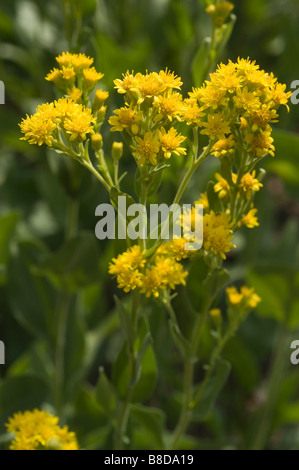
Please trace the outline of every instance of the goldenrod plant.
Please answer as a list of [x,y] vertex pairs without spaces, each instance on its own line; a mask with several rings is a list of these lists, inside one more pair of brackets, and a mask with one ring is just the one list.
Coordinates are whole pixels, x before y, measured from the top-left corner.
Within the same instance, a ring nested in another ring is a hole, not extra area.
[[[238,256],[238,247],[260,223],[255,200],[257,193],[262,198],[265,171],[261,166],[265,159],[275,159],[275,144],[271,125],[278,123],[280,107],[287,107],[291,93],[272,73],[264,70],[250,57],[220,60],[236,20],[231,1],[206,0],[205,11],[211,17],[212,33],[198,50],[192,65],[193,88],[186,92],[182,78],[170,69],[134,71],[128,66],[112,84],[105,80],[106,71],[96,68],[97,59],[82,52],[63,51],[56,58],[56,64],[46,76],[46,81],[55,87],[56,99],[37,106],[35,114],[25,116],[20,123],[21,140],[48,150],[49,166],[56,167],[55,159],[63,164],[72,188],[78,188],[87,170],[105,191],[98,216],[106,215],[95,232],[93,243],[105,243],[105,253],[100,260],[94,253],[95,265],[101,263],[110,277],[114,300],[107,310],[108,321],[97,337],[90,332],[84,336],[79,326],[73,335],[68,329],[72,321],[69,313],[79,305],[82,312],[97,294],[101,279],[95,278],[79,298],[81,269],[70,282],[67,276],[73,265],[65,268],[74,238],[80,200],[70,204],[66,231],[67,249],[53,265],[49,257],[33,267],[40,279],[46,279],[52,286],[61,290],[54,325],[50,327],[46,346],[37,348],[46,360],[45,369],[40,373],[51,385],[48,395],[49,408],[20,411],[11,416],[6,425],[11,439],[10,449],[51,449],[74,450],[79,448],[80,437],[58,425],[59,418],[66,423],[71,416],[72,429],[76,429],[76,400],[80,397],[85,408],[92,407],[101,415],[99,426],[92,425],[86,444],[91,448],[136,449],[147,447],[154,449],[196,448],[195,436],[211,412],[230,375],[231,365],[223,353],[251,312],[263,302],[262,293],[228,269],[230,261]],[[159,397],[159,372],[166,368],[156,361],[155,350],[163,348],[163,342],[173,349],[174,359],[169,366],[177,369],[178,379],[170,386],[171,404],[164,410]],[[87,381],[88,360],[99,369],[99,375],[70,401],[71,389]],[[68,334],[80,352],[82,368],[72,370],[72,358],[68,357]],[[165,219],[157,217],[148,232],[150,207],[171,207]],[[105,360],[92,353],[100,347],[96,338],[103,339],[111,366],[103,368]],[[162,190],[171,179],[177,187],[170,201]],[[212,171],[205,187],[194,182],[200,182],[208,164]],[[155,318],[158,314],[166,332],[160,335]],[[188,188],[195,183],[192,200],[188,199]],[[265,445],[266,430],[256,447]],[[112,335],[109,347],[109,333],[119,331],[117,338]],[[189,278],[193,278],[193,289],[189,288]],[[109,308],[118,313],[109,317]],[[120,203],[125,204],[126,212],[121,211]],[[83,316],[75,322],[84,324]],[[78,255],[83,264],[84,252]]]

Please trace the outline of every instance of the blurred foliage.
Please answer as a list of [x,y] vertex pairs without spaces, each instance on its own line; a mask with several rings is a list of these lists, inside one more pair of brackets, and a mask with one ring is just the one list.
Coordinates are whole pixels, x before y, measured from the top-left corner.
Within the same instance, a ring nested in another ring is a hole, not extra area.
[[[24,114],[33,112],[37,104],[53,98],[53,88],[43,78],[54,65],[54,56],[65,50],[80,51],[96,57],[96,67],[105,73],[105,84],[111,95],[109,107],[119,106],[119,98],[113,91],[113,81],[128,69],[143,72],[167,67],[182,76],[186,92],[194,85],[190,70],[211,27],[202,2],[195,0],[88,0],[76,1],[11,0],[2,4],[0,10],[0,79],[4,82],[6,103],[0,109],[0,335],[6,346],[6,364],[0,366],[0,434],[5,433],[4,422],[13,412],[45,405],[59,412],[61,420],[77,432],[81,445],[88,449],[112,447],[112,430],[106,419],[114,406],[110,387],[125,387],[127,381],[116,309],[113,300],[115,286],[107,277],[107,265],[116,248],[94,237],[95,207],[108,198],[89,174],[82,173],[72,161],[61,160],[45,148],[35,148],[20,140],[19,123]],[[226,348],[223,356],[232,363],[232,372],[220,398],[202,422],[194,422],[183,444],[186,448],[239,448],[298,449],[299,419],[299,373],[290,362],[290,342],[299,336],[299,173],[298,166],[299,142],[299,106],[290,105],[290,112],[284,111],[279,128],[275,132],[276,157],[262,161],[267,173],[262,193],[257,196],[260,225],[257,229],[237,236],[237,248],[227,264],[233,281],[238,284],[248,280],[264,300]],[[237,21],[222,60],[249,57],[290,87],[291,82],[299,78],[295,65],[299,53],[298,36],[299,5],[297,0],[245,0],[236,3]],[[150,389],[156,386],[157,393],[150,403],[151,411],[135,402],[128,427],[138,448],[162,448],[164,438],[159,430],[165,418],[161,408],[169,418],[168,427],[172,428],[177,420],[179,397],[174,392],[181,386],[181,375],[177,372],[178,356],[167,333],[166,313],[156,304],[148,317],[156,342],[148,347],[143,357],[143,373],[136,398],[146,400]],[[217,163],[212,159],[189,188],[189,197],[197,196]],[[181,312],[179,321],[188,328],[188,307],[183,293],[175,299]],[[53,367],[58,367],[67,384],[58,397],[55,385]],[[166,202],[174,191],[178,176],[171,175],[170,182],[160,189]],[[71,217],[76,235],[72,238],[65,237],[65,229]],[[191,296],[201,275],[195,272],[189,286]],[[207,358],[211,340],[207,334],[202,354]],[[70,312],[59,326],[59,311],[65,308]],[[57,330],[62,327],[66,341],[56,342]],[[118,353],[115,369],[111,375],[111,367]],[[112,384],[107,376],[115,377]],[[124,157],[125,165],[132,164]]]

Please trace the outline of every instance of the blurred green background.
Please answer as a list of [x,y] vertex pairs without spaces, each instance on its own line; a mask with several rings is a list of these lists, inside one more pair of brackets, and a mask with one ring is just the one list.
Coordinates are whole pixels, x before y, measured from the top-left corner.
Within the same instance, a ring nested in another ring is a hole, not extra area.
[[[129,69],[142,72],[168,68],[183,78],[185,95],[194,86],[191,67],[204,38],[211,33],[211,22],[200,0],[92,0],[72,1],[12,0],[0,6],[0,78],[5,84],[5,105],[0,105],[0,338],[6,344],[6,365],[0,365],[0,434],[5,433],[4,422],[13,412],[47,403],[54,406],[55,391],[50,389],[53,363],[48,346],[55,343],[58,314],[67,293],[69,314],[65,326],[66,335],[64,373],[68,380],[63,392],[64,412],[62,417],[78,434],[80,442],[87,448],[110,448],[111,432],[103,409],[94,396],[93,386],[97,379],[99,365],[104,365],[108,375],[120,340],[113,300],[116,285],[107,276],[107,266],[116,248],[95,238],[95,207],[102,202],[108,202],[108,196],[87,172],[43,147],[38,148],[20,140],[19,122],[27,114],[33,113],[37,105],[56,97],[53,86],[43,78],[55,65],[55,56],[63,51],[84,52],[95,58],[96,68],[105,74],[103,84],[110,93],[108,112],[121,104],[121,97],[114,92],[113,80]],[[202,424],[194,423],[185,446],[191,448],[254,448],[258,434],[264,447],[272,449],[299,448],[299,367],[290,363],[290,342],[299,338],[299,244],[298,240],[299,204],[299,107],[290,103],[290,111],[283,109],[274,131],[276,158],[268,157],[260,163],[267,171],[263,190],[258,193],[257,203],[260,227],[237,234],[237,248],[227,261],[233,283],[248,281],[264,300],[226,348],[223,356],[233,364],[230,379],[215,407]],[[293,80],[299,80],[299,0],[245,0],[235,2],[237,21],[222,60],[250,57],[289,88]],[[174,426],[178,411],[176,397],[171,392],[180,387],[181,377],[176,371],[178,356],[167,333],[166,313],[157,305],[156,314],[151,316],[152,329],[157,339],[154,348],[159,373],[153,405],[167,411],[169,428]],[[211,159],[193,179],[185,200],[195,200],[217,167],[217,159]],[[180,170],[179,166],[161,186],[160,195],[166,203],[174,192]],[[74,204],[78,208],[77,227],[71,240],[65,241],[65,228]],[[136,413],[135,441],[143,448],[152,445],[139,421]],[[190,275],[190,292],[195,298],[198,274],[195,269]],[[126,154],[122,161],[122,170],[134,168]],[[104,133],[107,150],[112,141],[107,124]],[[178,305],[185,315],[185,299],[181,295]],[[203,359],[207,353],[210,340],[207,336]],[[148,377],[154,374],[149,363]],[[132,184],[129,177],[127,183],[129,192]]]

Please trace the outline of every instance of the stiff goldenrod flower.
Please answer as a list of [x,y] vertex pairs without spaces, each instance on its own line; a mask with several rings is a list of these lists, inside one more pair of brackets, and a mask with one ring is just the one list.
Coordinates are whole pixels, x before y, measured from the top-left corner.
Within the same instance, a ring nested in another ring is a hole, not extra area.
[[234,4],[228,1],[221,1],[220,3],[209,5],[206,9],[206,11],[213,19],[214,24],[218,27],[222,26],[231,12],[234,8]]
[[14,433],[15,437],[10,446],[11,450],[78,450],[78,444],[75,433],[69,431],[67,426],[61,427],[58,424],[59,419],[45,411],[35,409],[32,411],[28,411],[15,413],[8,421],[6,425],[8,432]]
[[225,179],[218,173],[216,173],[215,176],[218,182],[214,185],[214,191],[219,194],[218,195],[220,199],[225,198],[230,192],[230,186],[226,179]]
[[232,135],[229,135],[227,138],[221,139],[216,142],[213,146],[211,152],[211,154],[215,156],[217,158],[233,154],[234,152],[235,143],[234,139]]
[[242,218],[240,222],[241,225],[244,225],[249,228],[253,228],[259,226],[258,219],[255,214],[257,213],[257,209],[253,208],[247,213],[247,215]]
[[159,297],[160,291],[166,289],[166,288],[175,289],[177,285],[185,285],[186,283],[185,279],[188,274],[183,268],[183,266],[179,263],[172,257],[157,256],[155,261],[155,265],[151,266],[151,268],[146,270],[142,283],[141,292],[145,293],[146,297],[150,297],[152,294],[155,298]]
[[96,84],[104,75],[104,74],[97,72],[95,68],[93,67],[86,69],[83,70],[83,87],[87,89],[93,89]]
[[53,133],[57,127],[57,123],[48,119],[43,117],[42,113],[38,113],[30,117],[27,115],[26,119],[23,119],[20,125],[21,130],[25,135],[20,140],[27,140],[31,144],[36,144],[40,146],[45,144],[49,147],[51,147],[53,143]]
[[250,199],[252,195],[252,191],[259,191],[260,187],[263,187],[263,184],[256,178],[255,177],[256,173],[255,169],[252,173],[245,173],[241,179],[240,186],[241,190],[245,193],[246,197],[246,199]]
[[174,257],[176,261],[180,261],[183,259],[187,258],[189,255],[189,251],[185,249],[185,245],[188,241],[184,238],[174,238],[174,239],[165,243],[159,247],[156,253],[159,254],[163,254],[172,257]]
[[131,146],[132,150],[133,150],[132,154],[137,158],[138,165],[141,165],[147,162],[153,165],[157,165],[157,156],[160,149],[160,144],[158,136],[154,136],[152,132],[147,132],[143,138],[135,137],[136,142],[136,146]]
[[227,134],[231,133],[229,122],[225,120],[222,113],[216,113],[214,114],[209,114],[207,118],[207,122],[201,122],[201,126],[205,128],[201,130],[201,134],[207,134],[211,140],[216,140],[225,139]]
[[166,71],[162,70],[159,73],[159,77],[163,83],[168,89],[180,89],[182,84],[181,78],[174,74],[174,72],[170,72],[166,67]]
[[180,116],[182,108],[182,102],[183,104],[182,95],[176,92],[174,93],[170,93],[166,95],[160,95],[154,98],[153,105],[155,107],[158,109],[158,114],[154,118],[154,122],[157,122],[165,118],[172,122],[173,118],[179,121],[181,120]]
[[216,255],[220,255],[222,259],[226,259],[226,253],[230,252],[235,245],[231,242],[233,235],[232,231],[230,228],[231,224],[228,215],[224,213],[216,214],[212,210],[209,214],[205,214],[203,218],[203,245],[205,250],[210,251]]
[[73,87],[73,88],[67,90],[68,95],[71,100],[77,103],[79,103],[81,101],[82,95],[82,91],[78,88],[77,87]]
[[71,115],[65,119],[64,123],[64,127],[67,133],[70,134],[70,141],[82,141],[86,140],[86,134],[94,134],[94,130],[93,125],[96,121],[92,114],[91,110],[89,108],[85,108],[80,112]]
[[250,144],[249,147],[249,151],[256,157],[260,158],[268,154],[274,157],[275,148],[273,144],[274,139],[271,136],[271,131],[262,131],[257,134],[249,134],[245,137],[245,141]]
[[214,309],[210,309],[209,314],[212,316],[210,317],[217,318],[221,317],[221,310],[218,308],[212,308]]
[[236,287],[232,286],[227,288],[226,289],[228,304],[233,308],[237,308],[241,307],[245,310],[250,310],[256,307],[260,303],[261,299],[255,292],[253,288],[250,288],[246,286],[242,286],[239,292]]
[[118,79],[114,80],[115,88],[117,89],[118,93],[124,94],[130,92],[138,92],[138,88],[137,87],[138,81],[135,77],[133,71],[131,74],[128,70],[124,75],[123,73],[123,78],[122,80]]
[[177,133],[175,128],[171,127],[167,133],[163,126],[160,131],[158,131],[158,135],[160,142],[161,148],[164,154],[164,158],[167,159],[171,158],[172,153],[176,155],[186,155],[186,149],[179,145],[187,138]]
[[126,293],[137,288],[141,286],[143,275],[139,270],[143,268],[145,261],[143,254],[138,244],[133,246],[125,252],[121,254],[116,258],[113,258],[109,266],[109,273],[113,276],[117,278],[118,287],[123,289]]
[[151,72],[151,73],[144,75],[138,72],[135,77],[137,81],[137,88],[139,93],[139,97],[137,103],[139,104],[143,103],[146,98],[150,100],[162,93],[167,87],[167,86],[159,76],[156,72]]
[[209,209],[209,204],[208,197],[206,192],[202,193],[201,192],[200,198],[198,200],[194,201],[194,204],[201,204],[203,205],[203,209],[204,211],[208,211]]
[[123,154],[123,144],[122,142],[118,142],[114,141],[112,145],[112,152],[111,152],[113,160],[115,161],[119,161],[121,158]]
[[86,55],[81,53],[77,54],[73,54],[68,52],[63,52],[62,54],[55,58],[60,67],[72,67],[75,69],[76,73],[81,70],[88,68],[93,64],[94,60]]
[[191,99],[191,101],[187,100],[184,101],[184,105],[181,110],[181,114],[182,120],[183,120],[189,125],[198,127],[201,123],[201,119],[204,115],[202,108],[199,107],[195,100]]
[[101,89],[97,89],[99,90],[96,90],[94,99],[93,104],[93,109],[96,110],[100,109],[109,96],[109,92]]
[[133,134],[137,134],[139,130],[139,126],[138,124],[142,118],[142,111],[136,111],[136,108],[134,109],[126,107],[122,107],[122,108],[114,110],[115,116],[111,116],[108,121],[112,125],[111,132],[118,131],[122,132],[123,130],[127,130]]

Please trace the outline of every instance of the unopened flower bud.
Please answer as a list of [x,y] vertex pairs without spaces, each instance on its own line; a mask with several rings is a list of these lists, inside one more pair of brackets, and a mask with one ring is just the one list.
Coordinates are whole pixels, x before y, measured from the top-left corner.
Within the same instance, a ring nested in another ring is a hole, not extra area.
[[95,151],[101,150],[101,149],[103,146],[103,139],[101,134],[97,133],[96,133],[91,136],[91,140],[92,146]]
[[121,142],[113,142],[112,147],[112,157],[114,160],[115,161],[119,161],[121,158],[123,154],[123,143]]
[[108,97],[110,92],[100,89],[96,91],[93,103],[93,110],[96,111],[100,109],[103,105],[105,101]]

